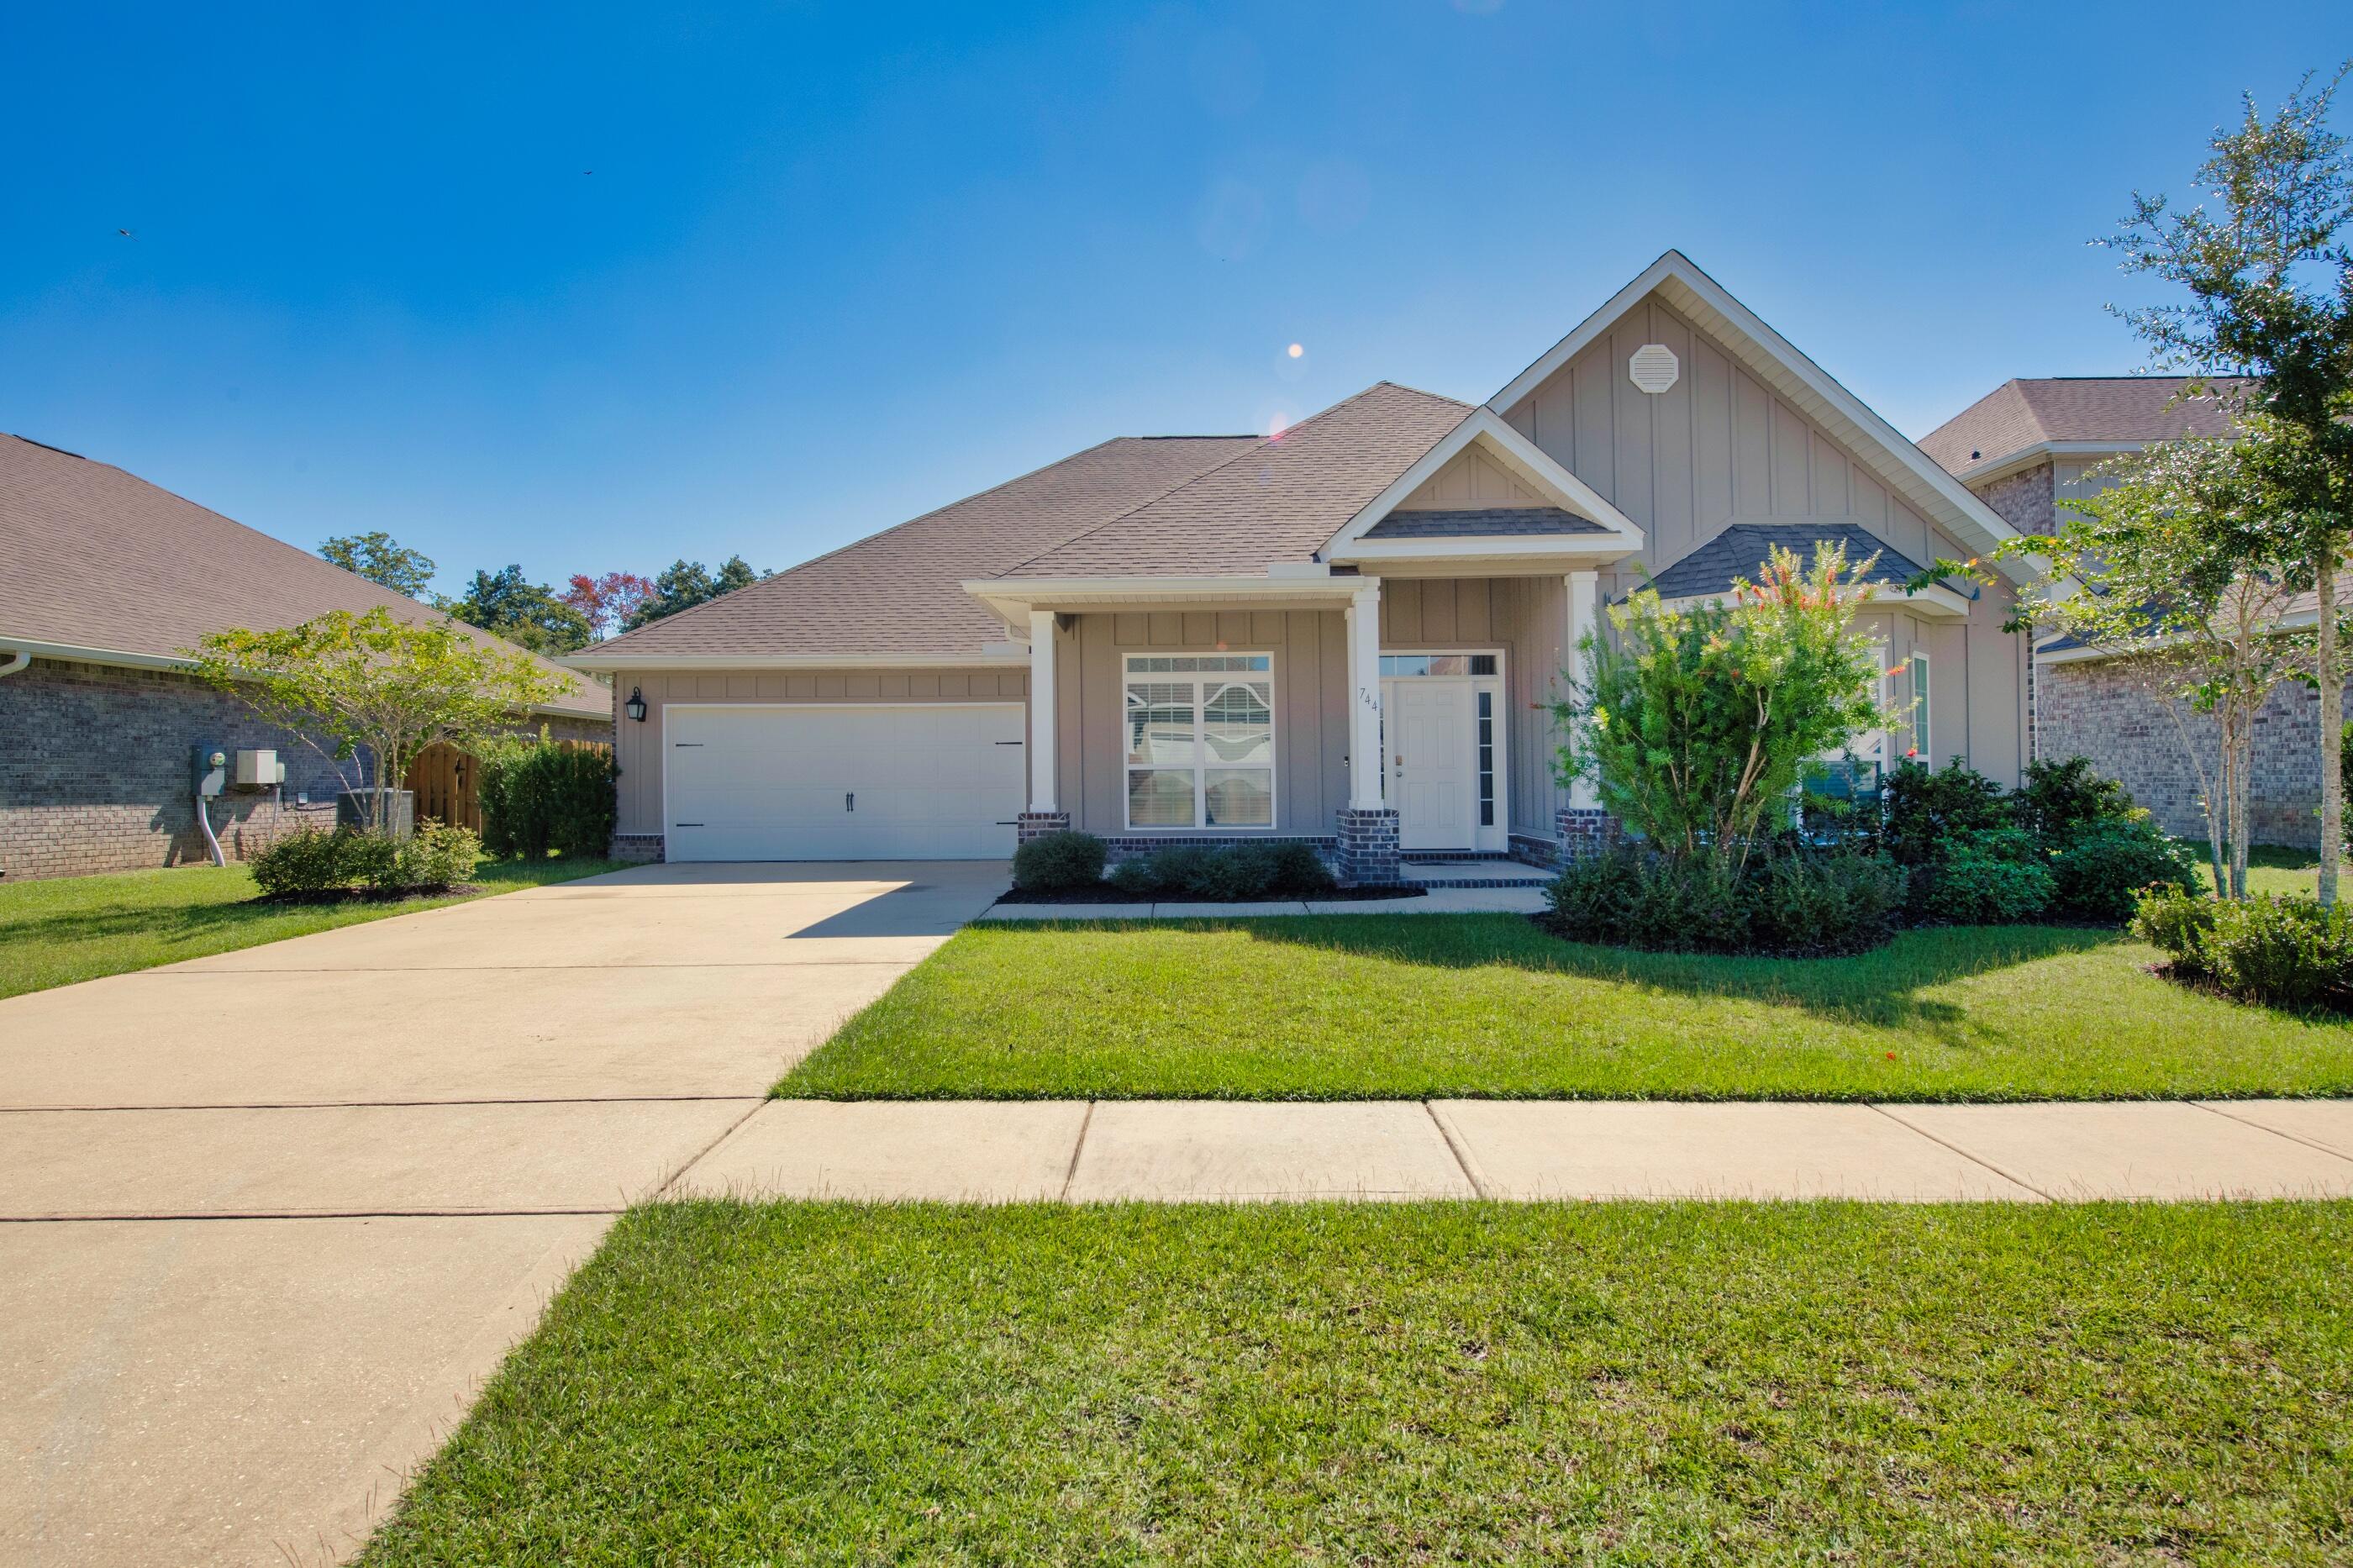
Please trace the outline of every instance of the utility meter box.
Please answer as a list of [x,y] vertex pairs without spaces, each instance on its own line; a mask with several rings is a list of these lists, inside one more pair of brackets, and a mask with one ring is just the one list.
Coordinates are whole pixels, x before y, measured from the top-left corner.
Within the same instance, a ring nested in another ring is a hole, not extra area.
[[192,764],[195,793],[202,796],[218,796],[226,784],[227,754],[220,749],[208,743],[196,743],[193,749]]
[[281,776],[275,749],[240,749],[235,754],[235,784],[241,788],[268,787],[280,782]]

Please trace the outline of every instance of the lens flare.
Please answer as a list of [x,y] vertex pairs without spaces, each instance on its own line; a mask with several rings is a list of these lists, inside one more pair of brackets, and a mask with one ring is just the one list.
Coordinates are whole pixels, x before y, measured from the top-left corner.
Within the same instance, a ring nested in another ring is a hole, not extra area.
[[1294,342],[1289,345],[1286,351],[1288,357],[1295,360],[1301,358],[1303,354],[1303,345]]

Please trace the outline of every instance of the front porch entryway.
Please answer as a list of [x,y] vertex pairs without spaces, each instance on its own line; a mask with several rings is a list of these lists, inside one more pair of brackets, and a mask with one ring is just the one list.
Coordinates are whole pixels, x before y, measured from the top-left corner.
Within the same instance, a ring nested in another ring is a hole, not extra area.
[[1398,812],[1400,851],[1503,851],[1508,841],[1501,653],[1468,651],[1381,655],[1384,750],[1388,769],[1388,804]]

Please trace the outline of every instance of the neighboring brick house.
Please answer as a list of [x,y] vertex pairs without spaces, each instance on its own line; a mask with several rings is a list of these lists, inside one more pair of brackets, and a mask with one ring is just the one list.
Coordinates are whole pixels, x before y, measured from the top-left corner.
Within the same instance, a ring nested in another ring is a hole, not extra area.
[[[329,760],[301,737],[262,723],[242,702],[186,675],[181,652],[215,629],[282,626],[338,607],[358,613],[381,605],[412,619],[432,616],[426,607],[113,468],[14,437],[0,435],[0,875],[17,880],[173,865],[207,858],[196,820],[191,763],[195,745],[274,749],[288,769],[283,788],[231,789],[211,803],[210,820],[226,855],[242,858],[298,822],[332,820],[342,781]],[[566,689],[527,720],[565,738],[610,740],[612,696],[604,686],[549,665]]]
[[[2226,405],[2211,394],[2189,397],[2188,378],[2162,376],[2021,378],[2005,384],[1922,439],[1919,446],[2022,534],[2049,531],[2065,502],[2097,494],[2106,484],[2094,470],[2111,458],[2168,438],[2227,437],[2232,428]],[[2207,833],[2200,776],[2215,777],[2220,743],[2211,719],[2168,710],[2130,667],[2061,638],[2045,638],[2033,661],[2028,720],[2032,753],[2044,759],[2086,756],[2099,772],[2124,784],[2168,831],[2200,838]],[[2250,802],[2253,836],[2260,842],[2316,847],[2319,772],[2316,693],[2299,684],[2277,689],[2255,720]]]

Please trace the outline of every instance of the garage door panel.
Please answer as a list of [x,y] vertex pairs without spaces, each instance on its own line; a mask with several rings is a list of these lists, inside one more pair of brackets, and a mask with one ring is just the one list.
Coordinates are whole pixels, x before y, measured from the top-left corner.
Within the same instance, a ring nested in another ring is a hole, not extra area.
[[994,858],[1011,855],[1025,785],[1022,709],[1006,704],[781,708],[748,705],[673,706],[665,712],[670,858],[682,860],[739,859]]

